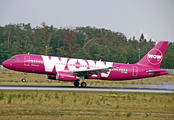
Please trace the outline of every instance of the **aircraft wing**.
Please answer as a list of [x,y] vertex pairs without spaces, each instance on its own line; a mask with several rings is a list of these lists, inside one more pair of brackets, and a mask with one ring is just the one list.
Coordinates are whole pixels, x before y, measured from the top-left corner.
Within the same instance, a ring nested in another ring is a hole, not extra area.
[[79,69],[75,70],[71,71],[71,72],[76,74],[80,76],[89,75],[96,74],[96,75],[100,73],[107,73],[110,69],[114,69],[116,67],[102,67],[104,68],[100,68],[86,69],[81,69],[83,70]]

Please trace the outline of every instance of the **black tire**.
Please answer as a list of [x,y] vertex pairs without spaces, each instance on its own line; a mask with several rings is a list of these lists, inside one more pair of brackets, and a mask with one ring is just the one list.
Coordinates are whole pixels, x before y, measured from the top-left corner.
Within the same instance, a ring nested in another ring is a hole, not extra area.
[[81,87],[85,88],[87,86],[86,82],[82,82],[81,85]]
[[78,87],[79,86],[79,82],[77,81],[75,81],[74,84],[75,87]]
[[26,82],[26,78],[25,80],[24,78],[20,81],[25,82]]

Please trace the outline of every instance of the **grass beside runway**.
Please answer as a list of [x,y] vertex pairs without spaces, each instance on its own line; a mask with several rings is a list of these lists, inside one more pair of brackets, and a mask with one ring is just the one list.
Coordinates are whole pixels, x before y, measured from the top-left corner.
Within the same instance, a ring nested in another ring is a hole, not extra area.
[[[161,94],[139,93],[117,93],[109,92],[111,93],[103,92],[105,93],[97,92],[72,92],[50,91],[0,91],[0,119],[69,119],[93,119],[97,120],[102,119],[161,119],[174,119],[174,94]],[[114,81],[92,80],[85,80],[89,86],[120,86],[143,87],[158,87],[162,86],[171,87],[173,86],[168,86],[174,84],[174,75],[166,75],[164,76],[136,80],[124,81]],[[7,70],[0,70],[0,84],[4,84],[43,85],[62,85],[66,86],[68,85],[73,86],[73,82],[68,82],[49,80],[46,77],[46,75],[32,74],[28,74],[26,83],[22,83],[21,80],[23,77],[23,73]]]
[[[87,86],[122,86],[139,87],[159,87],[170,88],[174,88],[174,75],[165,75],[163,76],[148,78],[134,80],[122,81],[113,81],[99,80],[91,79],[93,80],[87,79],[85,81],[87,84]],[[26,79],[27,81],[23,83],[21,80],[23,78],[23,74],[22,72],[18,72],[9,70],[0,70],[0,84],[16,84],[41,85],[61,85],[68,86],[66,85],[73,86],[73,82],[67,82],[55,80],[50,80],[46,78],[46,75],[34,74],[28,73]]]
[[161,94],[139,93],[122,93],[108,92],[110,93],[104,92],[72,92],[50,91],[0,91],[0,119],[80,119],[78,120],[85,119],[128,119],[126,118],[133,119],[174,119],[174,94]]

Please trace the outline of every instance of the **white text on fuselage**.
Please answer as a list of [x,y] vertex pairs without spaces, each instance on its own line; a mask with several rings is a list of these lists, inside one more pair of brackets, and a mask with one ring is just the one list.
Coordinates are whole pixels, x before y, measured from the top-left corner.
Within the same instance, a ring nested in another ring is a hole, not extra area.
[[[93,68],[111,67],[112,67],[113,63],[109,62],[96,61],[90,60],[77,59],[69,58],[65,58],[61,57],[61,58],[56,57],[52,57],[50,58],[47,56],[42,56],[44,63],[45,71],[48,72],[52,72],[55,66],[56,71],[69,70],[73,70],[78,69],[85,70]],[[101,76],[104,77],[108,77],[110,73],[110,71],[106,73],[101,73]]]
[[120,68],[115,68],[111,70],[119,72],[126,74],[128,73],[128,69]]

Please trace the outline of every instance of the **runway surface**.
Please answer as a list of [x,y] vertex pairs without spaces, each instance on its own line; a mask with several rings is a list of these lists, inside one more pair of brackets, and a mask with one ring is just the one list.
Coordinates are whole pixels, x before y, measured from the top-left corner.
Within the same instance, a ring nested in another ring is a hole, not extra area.
[[93,86],[89,86],[85,88],[77,87],[79,88],[77,88],[73,86],[61,86],[45,85],[0,85],[0,90],[23,90],[36,91],[34,90],[43,91],[74,91],[91,92],[131,92],[148,93],[174,93],[174,89],[157,88],[148,88],[142,87],[144,88],[134,87],[109,87]]

